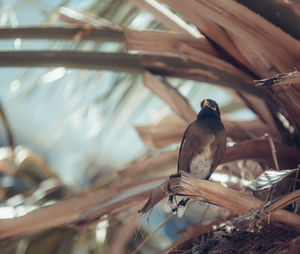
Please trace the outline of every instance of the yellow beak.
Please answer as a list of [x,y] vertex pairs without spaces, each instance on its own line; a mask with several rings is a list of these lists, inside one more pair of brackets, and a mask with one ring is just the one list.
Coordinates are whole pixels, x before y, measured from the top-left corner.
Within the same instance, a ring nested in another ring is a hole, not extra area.
[[216,110],[216,106],[213,107],[209,102],[208,100],[204,100],[204,102],[203,107],[207,107],[206,106],[214,110]]
[[211,106],[208,100],[204,100],[204,102],[203,107],[207,106],[210,107],[211,107]]

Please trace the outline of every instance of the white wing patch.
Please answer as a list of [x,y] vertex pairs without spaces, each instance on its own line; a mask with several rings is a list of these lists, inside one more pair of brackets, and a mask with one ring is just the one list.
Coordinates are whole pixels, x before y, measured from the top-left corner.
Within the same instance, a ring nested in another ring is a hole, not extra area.
[[[164,208],[164,212],[168,213],[171,212],[174,214],[178,214],[177,215],[179,218],[182,217],[187,206],[188,202],[188,198],[186,197],[176,196],[176,195],[172,197],[172,199],[169,198],[171,197],[168,197],[165,203]],[[185,205],[180,205],[181,200],[182,201],[185,201]]]
[[191,162],[190,166],[191,174],[202,179],[206,178],[209,173],[211,167],[212,159],[210,156],[211,156],[211,151],[210,146],[207,146],[202,153],[195,156]]

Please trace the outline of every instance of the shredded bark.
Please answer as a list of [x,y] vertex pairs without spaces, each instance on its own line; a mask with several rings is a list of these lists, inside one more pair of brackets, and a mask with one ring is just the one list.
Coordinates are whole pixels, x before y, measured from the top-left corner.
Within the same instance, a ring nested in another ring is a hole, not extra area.
[[[193,245],[190,253],[196,254],[205,253],[217,253],[221,254],[234,253],[269,254],[282,253],[286,253],[290,245],[290,241],[294,239],[297,235],[297,233],[288,228],[284,228],[271,225],[264,225],[259,232],[250,232],[244,231],[240,232],[236,232],[231,235],[225,236],[215,234],[210,238],[206,238],[201,237],[193,241]],[[175,251],[170,253],[179,253]]]

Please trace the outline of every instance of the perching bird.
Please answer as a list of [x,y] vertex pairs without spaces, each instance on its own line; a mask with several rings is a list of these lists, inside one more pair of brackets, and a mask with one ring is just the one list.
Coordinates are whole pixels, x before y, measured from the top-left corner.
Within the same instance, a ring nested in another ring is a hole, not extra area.
[[[196,120],[189,125],[185,131],[182,140],[179,151],[178,163],[176,176],[180,177],[181,173],[189,174],[194,177],[208,180],[211,175],[220,162],[224,155],[226,147],[226,136],[224,127],[221,120],[219,108],[216,102],[210,99],[206,99],[201,102],[201,109]],[[190,199],[186,197],[170,195],[165,205],[165,212],[172,212],[180,217],[182,216],[189,200]]]

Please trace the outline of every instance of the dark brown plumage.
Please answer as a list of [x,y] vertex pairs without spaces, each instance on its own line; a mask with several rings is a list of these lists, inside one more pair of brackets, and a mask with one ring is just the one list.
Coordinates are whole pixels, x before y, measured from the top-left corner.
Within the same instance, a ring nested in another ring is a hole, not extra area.
[[[209,178],[223,157],[226,149],[226,136],[224,127],[221,120],[219,108],[215,101],[209,99],[201,101],[201,109],[195,121],[189,125],[184,133],[179,152],[177,173],[179,177],[183,173],[191,174],[192,176],[201,178],[202,179],[209,179]],[[178,213],[178,218],[182,216],[187,203],[189,199],[182,197],[177,197],[170,195],[165,207],[166,212]]]

